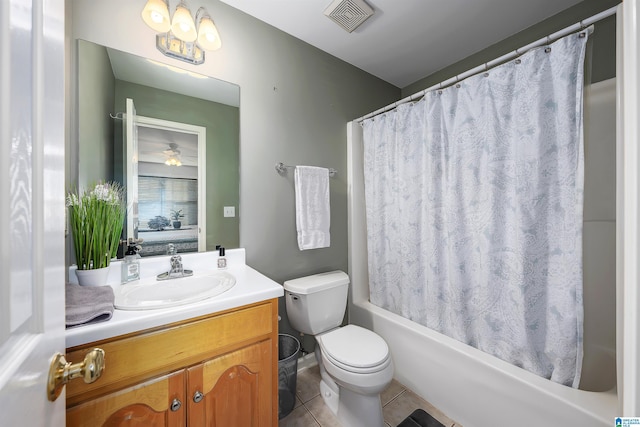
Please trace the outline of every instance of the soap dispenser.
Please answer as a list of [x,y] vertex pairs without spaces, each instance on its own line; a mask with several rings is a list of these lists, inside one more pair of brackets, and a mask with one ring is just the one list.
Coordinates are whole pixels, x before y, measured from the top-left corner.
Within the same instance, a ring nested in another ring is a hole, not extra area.
[[138,259],[137,250],[137,246],[129,244],[125,254],[122,265],[122,275],[121,282],[125,283],[137,280],[139,280],[140,276],[140,263]]
[[218,269],[226,269],[227,267],[227,260],[225,256],[225,248],[223,247],[219,247],[219,254],[217,262]]

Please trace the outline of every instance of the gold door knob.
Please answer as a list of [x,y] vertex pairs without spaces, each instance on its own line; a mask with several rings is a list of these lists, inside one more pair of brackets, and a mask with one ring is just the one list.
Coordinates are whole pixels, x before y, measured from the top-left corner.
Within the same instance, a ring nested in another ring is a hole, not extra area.
[[55,401],[60,394],[65,384],[73,379],[82,377],[85,383],[91,383],[97,380],[101,375],[105,367],[105,354],[103,350],[99,348],[95,348],[87,354],[82,362],[76,363],[67,362],[63,354],[57,353],[52,360],[50,367],[48,381],[48,400]]

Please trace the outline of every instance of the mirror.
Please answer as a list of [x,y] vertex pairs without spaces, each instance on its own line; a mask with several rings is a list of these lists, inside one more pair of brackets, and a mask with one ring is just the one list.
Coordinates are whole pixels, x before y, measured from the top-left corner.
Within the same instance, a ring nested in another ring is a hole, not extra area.
[[[127,145],[125,120],[127,97],[135,104],[136,123],[133,127],[138,139],[138,171],[136,177],[138,208],[128,210],[131,215],[138,214],[137,222],[130,218],[125,229],[129,237],[136,224],[144,241],[142,255],[166,254],[167,243],[175,241],[178,253],[195,250],[213,250],[217,244],[231,249],[239,246],[239,222],[237,217],[239,197],[239,87],[233,84],[82,40],[78,40],[77,98],[78,136],[78,186],[84,187],[100,180],[114,180],[126,185],[132,176],[127,176]],[[194,141],[196,132],[191,129],[202,129],[205,144],[200,151]],[[180,158],[184,166],[169,166],[164,163],[174,156]],[[224,216],[225,207],[234,207],[236,216]],[[202,234],[201,244],[194,243],[194,232]],[[204,216],[200,219],[198,205],[203,208]],[[200,182],[205,192],[198,197]],[[170,224],[159,228],[159,223],[166,223],[165,218]]]

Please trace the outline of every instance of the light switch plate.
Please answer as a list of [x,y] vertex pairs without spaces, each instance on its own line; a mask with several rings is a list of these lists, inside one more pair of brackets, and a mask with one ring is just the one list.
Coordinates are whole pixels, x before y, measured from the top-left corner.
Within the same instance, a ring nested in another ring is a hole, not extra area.
[[225,206],[224,209],[224,217],[235,217],[235,206]]

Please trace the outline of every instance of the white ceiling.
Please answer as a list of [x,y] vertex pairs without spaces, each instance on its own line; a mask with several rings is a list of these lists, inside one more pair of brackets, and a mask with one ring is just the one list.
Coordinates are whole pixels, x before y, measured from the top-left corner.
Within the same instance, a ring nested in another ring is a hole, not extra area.
[[376,12],[352,33],[348,33],[322,13],[333,0],[220,0],[230,5],[398,87],[402,88],[580,2],[580,0],[365,0]]

